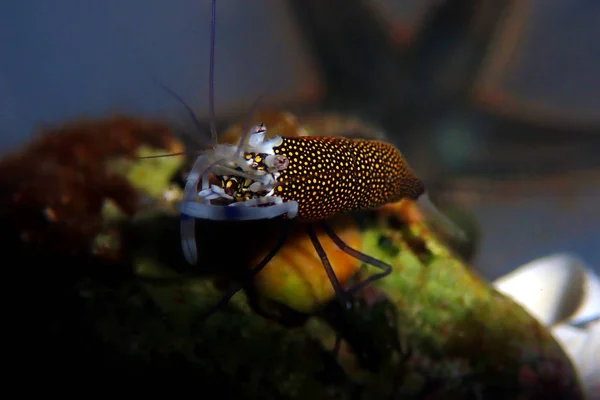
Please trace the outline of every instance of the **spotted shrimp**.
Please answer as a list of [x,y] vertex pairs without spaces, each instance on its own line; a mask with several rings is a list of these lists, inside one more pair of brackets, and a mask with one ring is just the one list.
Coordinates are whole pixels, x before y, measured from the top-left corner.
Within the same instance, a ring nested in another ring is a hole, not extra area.
[[[198,261],[195,220],[232,221],[262,220],[278,218],[305,223],[307,233],[337,294],[345,307],[351,306],[346,295],[357,291],[373,281],[383,278],[391,272],[392,266],[348,246],[327,224],[328,218],[346,213],[369,210],[403,199],[417,200],[426,196],[424,185],[410,168],[398,149],[385,141],[332,137],[298,137],[266,136],[267,128],[263,122],[243,131],[239,144],[217,144],[197,157],[187,177],[180,206],[180,231],[183,254],[188,263],[196,265]],[[341,287],[315,232],[314,224],[321,224],[327,234],[341,250],[363,262],[381,270],[347,291]],[[217,136],[214,111],[214,74],[216,10],[216,0],[211,1],[211,37],[209,79],[209,95],[211,134],[215,143]],[[281,242],[250,272],[253,277],[264,268],[284,243],[286,235],[282,235]],[[236,288],[224,298],[225,302],[240,288]]]

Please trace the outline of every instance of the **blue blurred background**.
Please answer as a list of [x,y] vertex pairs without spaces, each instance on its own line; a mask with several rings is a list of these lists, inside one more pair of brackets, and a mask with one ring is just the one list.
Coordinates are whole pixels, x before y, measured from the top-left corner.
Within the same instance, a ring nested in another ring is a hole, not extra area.
[[[491,0],[330,0],[229,0],[219,2],[216,47],[216,108],[220,122],[240,118],[261,93],[267,92],[262,104],[299,112],[328,111],[350,113],[385,129],[442,204],[454,207],[477,222],[481,235],[473,264],[492,279],[534,258],[557,252],[574,252],[600,273],[600,73],[600,2],[579,0],[524,0],[510,3]],[[169,119],[182,125],[189,124],[183,108],[157,85],[155,78],[187,99],[203,120],[207,118],[208,65],[211,3],[207,0],[107,0],[99,2],[25,0],[4,3],[0,17],[0,147],[3,153],[28,141],[40,127],[83,116],[102,117],[116,112]]]

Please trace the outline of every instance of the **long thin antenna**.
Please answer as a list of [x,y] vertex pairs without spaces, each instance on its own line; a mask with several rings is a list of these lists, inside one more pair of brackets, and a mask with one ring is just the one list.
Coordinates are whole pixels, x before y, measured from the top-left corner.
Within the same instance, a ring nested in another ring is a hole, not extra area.
[[241,138],[237,150],[235,154],[235,160],[239,157],[248,137],[250,134],[250,126],[252,122],[252,118],[258,109],[259,104],[264,94],[265,93],[261,93],[255,100],[252,104],[248,113],[248,115],[244,122],[242,129]]
[[149,159],[160,158],[177,156],[182,155],[190,155],[190,153],[184,152],[179,152],[175,153],[172,153],[156,155],[148,156],[144,156],[136,157],[136,159]]
[[209,106],[210,128],[212,140],[214,144],[218,144],[218,137],[216,125],[214,91],[214,72],[215,50],[216,22],[216,0],[212,0],[211,19],[211,40],[210,44],[209,79]]
[[[182,97],[178,95],[175,91],[166,86],[155,77],[153,77],[156,84],[157,84],[170,95],[173,97],[185,108],[199,133],[203,132],[202,126],[199,121],[196,115],[192,109]],[[203,140],[195,135],[190,135],[184,132],[185,135],[189,137],[202,147],[207,148],[213,144],[208,144]]]

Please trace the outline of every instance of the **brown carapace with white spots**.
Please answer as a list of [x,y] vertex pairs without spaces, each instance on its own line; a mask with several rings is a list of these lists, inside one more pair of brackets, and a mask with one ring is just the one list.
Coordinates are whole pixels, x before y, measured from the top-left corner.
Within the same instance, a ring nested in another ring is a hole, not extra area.
[[295,200],[298,204],[298,218],[308,221],[322,220],[341,213],[371,209],[405,198],[416,199],[424,192],[424,186],[411,170],[399,151],[393,145],[380,141],[331,137],[301,137],[297,138],[282,138],[282,144],[273,148],[274,154],[286,157],[289,162],[288,167],[280,172],[274,194],[282,198],[284,202]]

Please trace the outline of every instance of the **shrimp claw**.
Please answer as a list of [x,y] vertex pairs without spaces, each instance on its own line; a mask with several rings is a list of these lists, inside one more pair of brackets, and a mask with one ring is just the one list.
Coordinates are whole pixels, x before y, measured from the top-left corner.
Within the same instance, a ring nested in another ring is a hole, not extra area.
[[266,126],[262,123],[253,127],[248,135],[244,135],[238,145],[220,144],[197,158],[187,177],[180,209],[180,228],[183,254],[188,263],[195,265],[198,259],[195,234],[195,219],[223,221],[241,221],[269,219],[285,216],[289,219],[295,218],[298,212],[298,203],[294,201],[285,201],[280,197],[274,195],[279,175],[290,165],[286,156],[276,154],[274,149],[282,143],[281,137],[277,136],[265,140]]

